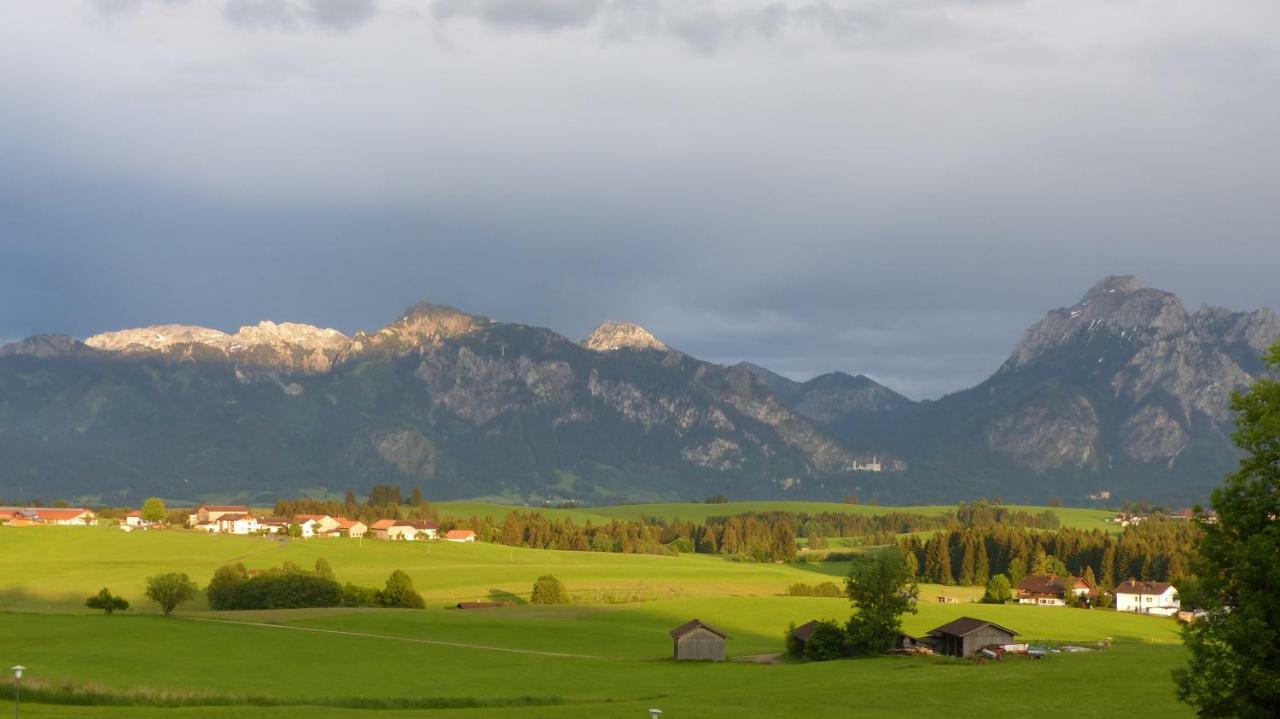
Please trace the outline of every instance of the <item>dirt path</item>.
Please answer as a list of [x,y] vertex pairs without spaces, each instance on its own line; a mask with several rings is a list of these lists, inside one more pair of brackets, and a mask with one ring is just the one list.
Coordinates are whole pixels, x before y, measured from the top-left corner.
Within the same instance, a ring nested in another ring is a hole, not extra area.
[[478,650],[563,658],[604,659],[604,657],[589,655],[509,648],[465,643],[358,632],[291,625],[198,617],[183,617],[188,621],[196,621],[290,630],[406,642]]

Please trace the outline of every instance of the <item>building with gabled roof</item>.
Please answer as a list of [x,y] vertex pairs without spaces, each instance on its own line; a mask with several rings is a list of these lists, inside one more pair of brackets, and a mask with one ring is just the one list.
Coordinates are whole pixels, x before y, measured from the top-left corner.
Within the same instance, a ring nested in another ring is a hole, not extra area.
[[1116,611],[1121,611],[1154,614],[1164,616],[1175,616],[1180,609],[1180,604],[1175,587],[1168,582],[1148,581],[1131,579],[1118,585],[1114,593]]
[[920,642],[929,646],[938,654],[960,657],[972,656],[987,646],[1011,644],[1018,632],[990,621],[969,617],[962,617],[934,629]]
[[1055,606],[1065,606],[1068,593],[1087,599],[1097,592],[1079,577],[1059,577],[1055,575],[1028,575],[1021,580],[1016,588],[1018,602],[1022,604],[1031,604]]
[[696,618],[670,631],[670,635],[674,642],[673,653],[676,661],[724,661],[726,657],[726,641],[730,636]]

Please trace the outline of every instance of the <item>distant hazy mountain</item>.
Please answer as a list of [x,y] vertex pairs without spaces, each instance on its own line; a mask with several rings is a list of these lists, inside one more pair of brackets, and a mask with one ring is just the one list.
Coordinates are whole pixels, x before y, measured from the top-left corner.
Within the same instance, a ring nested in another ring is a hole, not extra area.
[[543,328],[495,322],[447,307],[421,303],[381,330],[351,337],[303,325],[261,323],[232,335],[204,328],[166,325],[97,335],[84,343],[64,338],[35,337],[0,350],[0,497],[98,496],[104,501],[134,501],[150,493],[171,497],[234,496],[263,498],[310,489],[360,489],[384,481],[420,486],[433,497],[574,498],[591,501],[709,496],[799,496],[833,490],[850,476],[857,457],[823,427],[782,404],[755,375],[745,369],[713,365],[670,350],[640,327],[608,322],[583,346]]
[[798,382],[756,365],[744,362],[739,365],[760,377],[782,402],[800,414],[826,426],[839,436],[853,440],[876,428],[880,424],[897,418],[908,412],[914,402],[862,375],[853,376],[840,372],[828,373],[804,382]]
[[[706,496],[839,498],[851,492],[886,502],[946,501],[984,496],[1040,503],[1056,496],[1077,503],[1106,489],[1115,501],[1134,497],[1180,503],[1201,500],[1232,466],[1230,392],[1248,385],[1263,368],[1259,356],[1280,337],[1280,321],[1272,311],[1236,312],[1206,307],[1189,314],[1173,294],[1143,287],[1130,276],[1099,281],[1075,306],[1048,312],[988,381],[939,400],[915,403],[863,376],[831,373],[800,383],[747,363],[725,368],[673,350],[640,326],[607,321],[579,345],[548,329],[494,321],[444,306],[420,302],[381,330],[353,335],[304,325],[263,322],[231,334],[202,327],[167,325],[104,333],[85,340],[39,335],[0,349],[0,500],[92,496],[108,502],[136,502],[142,497],[263,499],[303,491],[362,489],[377,481],[421,486],[429,496],[602,501],[700,498]],[[885,471],[866,471],[873,456]]]

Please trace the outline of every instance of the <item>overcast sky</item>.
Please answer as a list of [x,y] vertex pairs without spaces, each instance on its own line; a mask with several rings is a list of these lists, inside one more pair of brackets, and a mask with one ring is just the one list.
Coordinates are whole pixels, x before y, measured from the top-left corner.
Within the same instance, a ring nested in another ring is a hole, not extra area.
[[867,374],[915,398],[933,397],[979,382],[998,366],[1029,325],[1051,308],[1072,304],[1100,276],[1127,272],[1180,295],[1193,308],[1204,302],[1241,309],[1280,304],[1280,42],[1280,3],[1251,0],[728,0],[7,0],[0,4],[0,341],[46,331],[78,335],[154,323],[189,323],[229,330],[262,319],[306,322],[351,331],[382,326],[419,298],[581,337],[606,318],[635,320],[675,347],[716,362],[750,360],[800,379],[833,369]]

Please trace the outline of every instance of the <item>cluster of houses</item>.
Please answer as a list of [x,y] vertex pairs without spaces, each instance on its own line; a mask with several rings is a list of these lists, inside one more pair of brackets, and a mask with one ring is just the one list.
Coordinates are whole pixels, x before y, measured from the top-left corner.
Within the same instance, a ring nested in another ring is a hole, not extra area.
[[[1079,602],[1087,606],[1095,604],[1100,597],[1100,591],[1077,577],[1060,577],[1052,575],[1028,575],[1017,586],[1017,601],[1022,604],[1032,604],[1048,606],[1065,606],[1069,595],[1074,595]],[[1131,579],[1118,585],[1113,593],[1116,611],[1133,612],[1163,616],[1176,616],[1180,610],[1180,604],[1175,588],[1167,582],[1145,581]]]
[[0,524],[11,526],[90,526],[97,523],[97,516],[94,511],[86,508],[48,507],[30,507],[0,506]]
[[211,533],[245,535],[272,534],[289,534],[292,527],[297,526],[302,538],[339,537],[362,538],[371,532],[374,539],[393,541],[404,541],[442,539],[455,542],[473,542],[476,538],[474,531],[466,529],[449,530],[439,536],[437,524],[428,520],[382,519],[368,525],[358,520],[326,515],[300,514],[290,517],[256,517],[249,507],[241,505],[201,505],[188,518],[188,526],[195,530]]
[[[1117,523],[1123,527],[1139,525],[1151,518],[1149,514],[1134,512],[1120,512],[1112,517],[1107,517],[1106,521]],[[1172,520],[1189,521],[1195,518],[1195,512],[1188,507],[1180,510],[1157,516]],[[1203,515],[1203,521],[1213,524],[1217,522],[1217,513],[1211,509],[1205,511]]]

